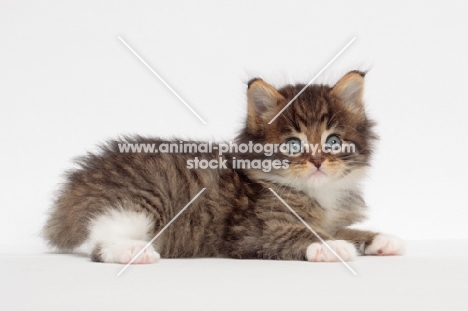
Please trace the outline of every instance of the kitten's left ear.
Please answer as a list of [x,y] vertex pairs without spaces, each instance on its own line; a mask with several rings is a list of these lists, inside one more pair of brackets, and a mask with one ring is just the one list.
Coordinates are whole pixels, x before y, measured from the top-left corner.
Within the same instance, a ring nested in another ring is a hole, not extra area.
[[362,99],[363,95],[364,79],[365,73],[358,71],[351,71],[338,81],[332,89],[331,93],[336,96],[344,103],[352,108],[359,110],[363,110],[363,101]]
[[248,124],[250,128],[255,129],[262,128],[277,112],[279,103],[284,102],[284,97],[272,86],[261,79],[257,78],[251,80],[248,84],[247,96],[248,100]]

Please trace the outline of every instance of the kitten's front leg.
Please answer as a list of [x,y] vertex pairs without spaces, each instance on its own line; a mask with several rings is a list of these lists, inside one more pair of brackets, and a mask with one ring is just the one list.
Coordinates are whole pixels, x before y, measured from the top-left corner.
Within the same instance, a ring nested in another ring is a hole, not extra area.
[[353,260],[357,256],[357,252],[355,246],[347,241],[334,239],[326,233],[319,231],[314,232],[326,243],[322,243],[319,238],[305,226],[297,225],[282,226],[276,229],[274,225],[267,225],[268,229],[264,231],[262,253],[261,258],[292,260],[305,260],[313,262],[337,262],[341,259],[345,261]]
[[314,262],[329,262],[348,261],[352,260],[357,256],[357,252],[355,246],[347,241],[343,240],[326,240],[325,243],[319,242],[315,242],[309,245],[306,251],[306,260]]
[[362,255],[402,255],[404,252],[404,242],[399,238],[393,235],[382,234],[369,231],[360,230],[348,228],[343,228],[336,233],[335,238],[349,241],[353,243]]

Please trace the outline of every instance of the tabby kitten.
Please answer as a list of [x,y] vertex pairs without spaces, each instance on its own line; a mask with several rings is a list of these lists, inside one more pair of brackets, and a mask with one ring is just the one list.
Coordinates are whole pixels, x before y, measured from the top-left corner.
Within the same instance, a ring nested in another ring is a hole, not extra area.
[[[68,173],[66,182],[56,200],[44,229],[44,235],[49,244],[62,250],[72,250],[86,242],[91,246],[92,261],[127,264],[203,188],[207,189],[132,263],[155,263],[161,256],[169,258],[210,257],[327,261],[338,261],[337,257],[279,200],[269,188],[276,192],[343,260],[351,260],[357,255],[395,255],[403,253],[403,243],[398,237],[348,228],[353,224],[363,220],[366,207],[361,195],[359,184],[368,168],[374,140],[373,123],[366,115],[362,100],[364,73],[353,70],[332,87],[325,85],[311,85],[269,125],[268,123],[305,85],[288,85],[278,90],[260,79],[250,81],[248,87],[248,112],[245,125],[236,139],[236,143],[279,144],[295,147],[286,152],[278,150],[272,154],[231,152],[220,156],[217,151],[207,152],[167,153],[121,152],[122,143],[153,144],[157,146],[169,143],[179,144],[180,140],[166,141],[156,138],[129,137],[108,142],[99,154],[89,154],[77,160],[80,168]],[[321,146],[351,144],[355,146],[355,152],[323,153],[294,149],[300,141]],[[257,167],[232,168],[238,159],[249,160],[279,160],[284,165],[273,167],[268,170]],[[188,168],[188,161],[195,159],[223,161],[227,167],[202,169]],[[204,142],[190,142],[199,145]]]

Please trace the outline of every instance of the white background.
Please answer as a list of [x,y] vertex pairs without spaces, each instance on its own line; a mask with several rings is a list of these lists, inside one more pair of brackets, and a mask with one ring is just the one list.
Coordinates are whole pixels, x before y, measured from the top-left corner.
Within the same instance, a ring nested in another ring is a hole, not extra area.
[[[406,239],[468,238],[466,188],[468,148],[464,138],[467,132],[468,80],[468,53],[466,8],[463,2],[395,1],[378,4],[374,1],[361,2],[303,1],[238,1],[227,3],[219,1],[147,1],[99,1],[1,1],[0,6],[0,121],[1,164],[0,169],[0,246],[42,247],[38,235],[64,170],[72,166],[71,159],[95,148],[102,141],[123,134],[139,134],[200,139],[231,139],[241,126],[246,110],[245,95],[246,81],[257,75],[277,86],[287,83],[308,82],[353,36],[358,39],[327,70],[319,81],[333,83],[349,69],[371,69],[366,78],[366,101],[369,114],[379,122],[378,131],[381,137],[365,196],[371,208],[365,227],[397,234]],[[125,39],[209,124],[204,125],[153,76],[119,40],[118,35]]]

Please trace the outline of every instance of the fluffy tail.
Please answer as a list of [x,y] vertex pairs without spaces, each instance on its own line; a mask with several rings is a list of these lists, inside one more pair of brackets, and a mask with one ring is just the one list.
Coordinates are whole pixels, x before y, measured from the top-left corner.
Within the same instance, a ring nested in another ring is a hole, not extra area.
[[69,205],[59,199],[55,204],[50,212],[49,217],[42,231],[42,235],[49,245],[61,250],[70,251],[84,243],[88,236],[88,225],[90,217],[89,218],[88,208],[81,206],[83,203],[75,205]]

